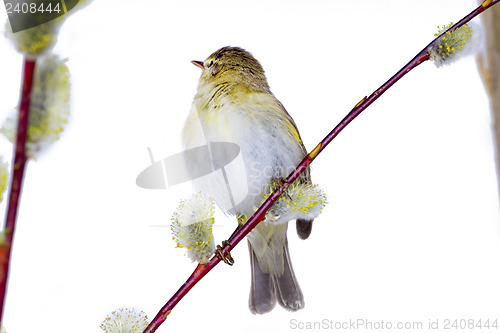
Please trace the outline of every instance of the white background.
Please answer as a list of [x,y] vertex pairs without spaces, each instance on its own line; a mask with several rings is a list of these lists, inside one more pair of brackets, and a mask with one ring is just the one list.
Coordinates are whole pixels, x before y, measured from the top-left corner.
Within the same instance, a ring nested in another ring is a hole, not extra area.
[[[158,160],[181,151],[180,132],[195,93],[200,72],[190,61],[203,59],[223,45],[244,46],[262,63],[273,91],[294,118],[309,151],[366,95],[372,93],[430,41],[438,26],[457,21],[478,5],[473,0],[271,1],[136,1],[98,0],[64,22],[54,53],[67,58],[72,78],[71,118],[61,140],[28,166],[20,208],[4,322],[8,332],[101,332],[99,325],[109,312],[124,306],[145,310],[151,319],[196,267],[174,246],[169,229],[170,217],[181,199],[190,197],[190,183],[162,190],[143,190],[134,184],[136,176],[150,164],[147,146]],[[489,106],[473,56],[439,70],[429,62],[412,71],[356,119],[316,160],[312,167],[313,181],[321,185],[329,197],[329,206],[315,223],[312,235],[306,242],[298,239],[291,224],[289,240],[294,267],[306,299],[306,309],[293,314],[278,308],[263,316],[252,315],[247,308],[250,274],[246,243],[233,250],[235,266],[218,265],[174,310],[158,332],[230,331],[245,332],[293,332],[290,321],[342,321],[365,319],[375,322],[422,321],[425,329],[429,319],[438,320],[442,328],[445,319],[500,319],[500,256],[499,211]],[[22,60],[6,39],[0,39],[0,115],[6,118],[18,101]],[[229,236],[237,223],[218,213],[215,231],[218,243]],[[1,138],[1,149],[10,159],[11,145]]]

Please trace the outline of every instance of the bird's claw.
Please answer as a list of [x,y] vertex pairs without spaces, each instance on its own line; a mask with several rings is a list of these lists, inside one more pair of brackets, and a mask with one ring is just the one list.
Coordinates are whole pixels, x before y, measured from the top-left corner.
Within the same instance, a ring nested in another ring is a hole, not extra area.
[[288,183],[286,178],[280,178],[277,183],[279,187],[286,196],[291,200],[293,200],[292,199],[288,193],[287,194],[287,189],[290,184],[291,183]]
[[217,250],[216,248],[215,254],[219,260],[220,260],[227,264],[231,266],[234,264],[234,260],[229,251],[225,256],[222,251],[223,247],[230,245],[228,241],[226,240],[222,242],[222,247],[219,245],[217,245]]

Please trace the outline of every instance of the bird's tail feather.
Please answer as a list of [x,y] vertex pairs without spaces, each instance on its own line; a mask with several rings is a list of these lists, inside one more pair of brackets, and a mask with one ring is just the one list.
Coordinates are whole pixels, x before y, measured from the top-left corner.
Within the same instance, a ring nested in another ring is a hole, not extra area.
[[272,310],[278,301],[281,306],[287,310],[292,311],[301,310],[304,306],[304,298],[294,273],[290,259],[287,241],[285,239],[283,257],[284,255],[284,270],[282,274],[269,273],[263,272],[258,262],[258,259],[249,241],[249,247],[251,266],[251,275],[252,279],[249,302],[250,311],[255,314],[263,314]]
[[272,274],[262,272],[258,262],[257,257],[249,241],[248,242],[251,266],[251,285],[249,303],[250,311],[255,314],[263,314],[272,310],[276,304],[276,294],[275,283]]

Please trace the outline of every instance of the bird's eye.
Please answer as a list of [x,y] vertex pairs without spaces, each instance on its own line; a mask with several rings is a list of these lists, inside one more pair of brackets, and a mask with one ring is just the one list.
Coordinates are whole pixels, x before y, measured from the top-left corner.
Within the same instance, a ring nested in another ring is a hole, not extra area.
[[211,60],[207,67],[208,68],[212,67],[213,63],[214,63],[213,60]]

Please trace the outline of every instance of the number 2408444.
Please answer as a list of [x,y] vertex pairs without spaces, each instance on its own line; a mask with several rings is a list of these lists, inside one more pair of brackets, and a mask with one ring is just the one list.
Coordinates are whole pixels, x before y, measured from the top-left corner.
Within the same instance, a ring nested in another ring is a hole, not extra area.
[[53,12],[60,13],[61,9],[59,3],[56,3],[53,7],[51,3],[44,4],[43,2],[39,4],[33,2],[31,3],[21,3],[14,4],[6,2],[5,5],[7,14],[20,13],[26,13],[24,14],[31,13],[33,14],[38,13],[45,13],[43,12],[51,13]]
[[490,319],[485,320],[463,319],[445,319],[443,329],[455,329],[459,330],[468,329],[496,329],[500,328],[498,324],[497,319],[493,320],[488,320]]

